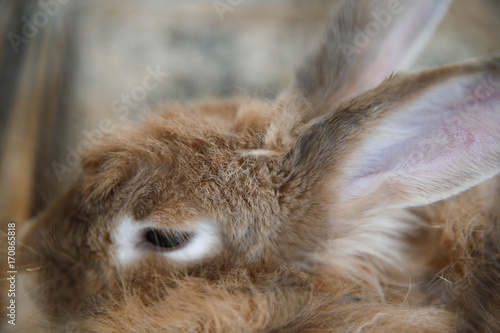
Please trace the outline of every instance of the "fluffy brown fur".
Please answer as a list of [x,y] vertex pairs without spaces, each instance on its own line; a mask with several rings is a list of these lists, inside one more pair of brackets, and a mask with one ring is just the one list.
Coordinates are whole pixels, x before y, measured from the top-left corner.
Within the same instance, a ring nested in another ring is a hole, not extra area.
[[[39,314],[32,321],[48,331],[135,332],[352,332],[445,332],[464,331],[491,332],[500,331],[499,203],[500,193],[498,174],[499,153],[495,145],[481,160],[485,165],[465,170],[467,174],[483,177],[464,192],[459,181],[433,180],[440,185],[428,188],[425,182],[413,187],[386,179],[369,194],[350,195],[344,184],[357,176],[355,153],[385,124],[436,89],[446,89],[445,82],[459,83],[472,75],[500,80],[500,59],[496,58],[409,74],[398,74],[369,86],[359,76],[366,64],[365,59],[353,69],[342,67],[325,55],[342,57],[333,51],[340,35],[352,36],[349,15],[360,13],[354,27],[365,19],[370,10],[384,8],[386,1],[376,1],[377,7],[341,1],[332,27],[336,38],[328,37],[322,50],[297,73],[297,83],[274,104],[248,100],[212,101],[170,107],[140,124],[116,131],[83,157],[81,175],[70,189],[24,229],[25,261],[39,269],[28,273],[33,287],[28,294]],[[119,263],[114,233],[118,221],[128,214],[138,221],[155,221],[166,230],[180,230],[194,220],[206,218],[216,221],[222,240],[222,247],[200,260],[182,263],[167,259],[152,250],[128,266]],[[432,198],[445,188],[447,200],[428,199],[427,205],[413,207],[414,194]],[[377,37],[374,49],[393,40],[389,30]],[[488,98],[498,119],[500,94],[498,90]],[[395,21],[396,27],[414,14],[411,10]],[[468,101],[487,109],[478,98]]]

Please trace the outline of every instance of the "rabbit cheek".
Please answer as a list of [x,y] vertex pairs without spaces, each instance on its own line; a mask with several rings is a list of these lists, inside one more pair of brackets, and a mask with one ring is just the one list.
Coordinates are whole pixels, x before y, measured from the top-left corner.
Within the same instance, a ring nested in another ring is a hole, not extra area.
[[117,223],[114,231],[112,235],[112,240],[115,246],[115,258],[118,265],[126,266],[150,254],[155,254],[180,263],[185,263],[198,261],[215,255],[220,252],[222,245],[222,239],[219,231],[215,223],[210,220],[200,220],[192,227],[186,230],[171,230],[146,221],[137,221],[128,215],[124,215]]

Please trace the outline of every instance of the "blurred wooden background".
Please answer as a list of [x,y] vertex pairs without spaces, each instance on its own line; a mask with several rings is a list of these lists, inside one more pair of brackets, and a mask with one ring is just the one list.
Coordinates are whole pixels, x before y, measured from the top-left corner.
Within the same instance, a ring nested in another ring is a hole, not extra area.
[[[62,191],[78,172],[74,162],[74,151],[84,146],[89,137],[98,137],[100,126],[139,118],[145,109],[156,109],[167,103],[203,98],[243,95],[272,99],[291,82],[294,68],[320,38],[334,0],[242,0],[238,6],[228,5],[236,2],[205,0],[85,0],[1,0],[0,8],[0,232],[6,232],[6,222],[15,221],[20,223],[40,211]],[[500,0],[456,0],[449,15],[415,66],[420,68],[462,60],[500,50]],[[147,89],[143,96],[144,80],[152,71],[162,72],[154,89]],[[216,4],[226,4],[224,14]],[[141,98],[126,101],[133,93]]]

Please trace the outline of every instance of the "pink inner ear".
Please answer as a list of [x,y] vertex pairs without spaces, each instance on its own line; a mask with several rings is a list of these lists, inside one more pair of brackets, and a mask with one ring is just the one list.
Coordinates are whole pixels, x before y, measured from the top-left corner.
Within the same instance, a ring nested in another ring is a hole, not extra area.
[[[364,197],[382,188],[394,197],[390,200],[392,205],[420,205],[439,200],[458,193],[495,175],[500,171],[500,84],[484,76],[479,77],[475,76],[441,84],[433,88],[420,99],[402,107],[391,115],[372,133],[365,140],[348,167],[348,177],[344,186],[343,201]],[[489,93],[479,94],[483,89]],[[397,202],[405,198],[406,202]]]

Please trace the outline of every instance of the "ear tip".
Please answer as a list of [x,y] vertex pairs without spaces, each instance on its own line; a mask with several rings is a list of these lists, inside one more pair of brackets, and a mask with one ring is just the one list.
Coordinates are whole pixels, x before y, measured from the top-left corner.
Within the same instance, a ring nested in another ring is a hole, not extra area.
[[492,70],[500,70],[500,51],[498,51],[476,59],[476,61],[477,61]]

